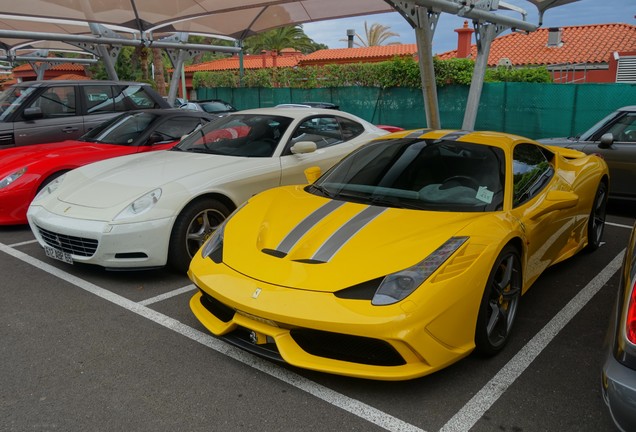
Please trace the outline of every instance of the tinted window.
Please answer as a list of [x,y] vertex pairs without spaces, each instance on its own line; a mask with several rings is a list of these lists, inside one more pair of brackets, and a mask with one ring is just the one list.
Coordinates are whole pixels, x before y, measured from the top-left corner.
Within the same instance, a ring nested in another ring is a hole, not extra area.
[[517,206],[531,199],[546,186],[553,175],[553,169],[543,149],[533,144],[520,144],[515,147],[513,154],[513,205]]
[[102,124],[90,131],[80,139],[84,141],[113,144],[128,145],[136,144],[137,139],[143,134],[152,122],[156,120],[157,116],[153,114],[145,113],[133,113],[119,116]]
[[219,113],[232,112],[237,110],[230,105],[221,101],[209,101],[207,102],[200,102],[199,104],[203,111],[210,113]]
[[293,119],[287,117],[251,114],[237,114],[219,118],[207,124],[200,130],[190,135],[179,143],[173,150],[178,151],[184,151],[244,157],[271,157],[276,149],[281,139]]
[[194,130],[194,129],[202,124],[202,119],[195,117],[183,116],[185,117],[176,117],[168,119],[159,125],[154,132],[161,135],[160,142],[180,140],[183,136],[188,134]]
[[44,118],[55,118],[67,116],[72,116],[76,114],[75,107],[75,86],[65,86],[63,87],[51,87],[45,90],[28,108],[32,108],[37,107],[41,109]]
[[[154,99],[148,94],[143,86],[134,85],[123,87],[116,96],[116,101],[121,101],[125,98],[130,103],[134,109],[147,108],[158,108],[159,106],[155,104]],[[124,106],[119,111],[127,109]],[[118,106],[122,106],[121,102]]]
[[489,146],[456,141],[409,139],[374,141],[353,153],[320,178],[309,190],[333,198],[376,205],[444,211],[492,211],[501,209],[503,201],[504,169],[504,154],[501,149]]
[[293,134],[291,140],[291,145],[301,141],[310,141],[316,143],[317,148],[324,148],[339,143],[343,142],[342,135],[338,121],[335,117],[331,116],[325,117],[313,117],[301,122]]
[[12,87],[0,93],[0,120],[4,120],[11,114],[16,111],[19,106],[27,99],[30,94],[34,92],[34,88],[30,87],[22,88],[24,87]]
[[629,113],[621,118],[621,119],[610,127],[606,132],[612,133],[616,141],[631,142],[636,142],[636,113]]
[[90,114],[128,111],[132,109],[155,108],[160,108],[142,85],[119,86],[99,85],[83,86],[87,105],[87,112]]
[[115,102],[113,98],[113,93],[111,85],[91,85],[83,87],[87,106],[87,112],[90,114],[115,112]]
[[342,133],[343,139],[345,141],[349,140],[358,136],[364,132],[364,127],[360,124],[354,121],[344,118],[338,118],[340,125]]

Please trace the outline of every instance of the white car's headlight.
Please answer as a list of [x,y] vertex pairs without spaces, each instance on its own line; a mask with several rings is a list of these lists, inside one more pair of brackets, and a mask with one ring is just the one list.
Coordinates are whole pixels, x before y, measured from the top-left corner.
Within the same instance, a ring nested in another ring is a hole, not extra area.
[[395,303],[407,297],[429,277],[463,244],[468,240],[468,237],[452,237],[426,258],[410,268],[388,275],[385,277],[376,291],[372,301],[372,305],[387,305]]
[[62,174],[46,185],[37,193],[33,200],[35,202],[40,200],[48,196],[54,192],[58,188],[65,178],[67,174]]
[[26,173],[27,169],[25,166],[17,171],[10,174],[6,176],[0,180],[0,189],[2,189],[8,186],[14,182],[19,178],[25,173]]
[[148,211],[157,203],[160,198],[162,194],[162,190],[159,188],[156,189],[138,198],[129,205],[124,209],[116,216],[115,216],[114,220],[119,220],[137,216],[144,213]]

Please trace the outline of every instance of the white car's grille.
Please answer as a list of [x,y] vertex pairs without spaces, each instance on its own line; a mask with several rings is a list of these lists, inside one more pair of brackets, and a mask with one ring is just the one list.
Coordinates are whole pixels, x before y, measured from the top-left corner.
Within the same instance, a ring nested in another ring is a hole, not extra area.
[[48,245],[52,247],[77,256],[88,257],[92,256],[96,251],[98,244],[97,240],[56,233],[42,228],[38,226],[38,230],[44,241]]

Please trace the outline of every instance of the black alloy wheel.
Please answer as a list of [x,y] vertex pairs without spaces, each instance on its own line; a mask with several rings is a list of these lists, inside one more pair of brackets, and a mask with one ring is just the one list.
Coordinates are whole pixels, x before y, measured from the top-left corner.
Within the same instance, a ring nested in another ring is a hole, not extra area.
[[516,315],[521,295],[522,285],[521,262],[517,250],[509,244],[502,251],[497,258],[491,271],[483,295],[477,321],[475,337],[476,348],[479,353],[487,355],[494,355],[503,349],[509,337]]

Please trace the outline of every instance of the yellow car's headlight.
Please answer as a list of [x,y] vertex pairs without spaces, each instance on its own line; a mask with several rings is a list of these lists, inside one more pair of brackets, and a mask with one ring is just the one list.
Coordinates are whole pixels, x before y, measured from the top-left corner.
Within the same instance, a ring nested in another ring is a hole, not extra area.
[[202,247],[201,252],[203,258],[210,257],[215,263],[220,264],[223,258],[223,244],[225,228],[228,218],[220,224],[210,237]]
[[247,202],[238,206],[215,230],[207,241],[202,245],[201,252],[203,258],[210,258],[217,264],[221,263],[223,258],[223,244],[225,232],[225,228],[229,220],[242,208],[247,204]]
[[8,186],[14,182],[19,178],[25,173],[26,173],[27,169],[25,166],[17,171],[10,174],[6,176],[0,180],[0,189],[2,189]]
[[372,305],[387,305],[395,303],[407,297],[429,277],[463,244],[468,240],[468,237],[452,237],[426,258],[410,268],[388,275],[383,279],[375,293],[372,300]]

